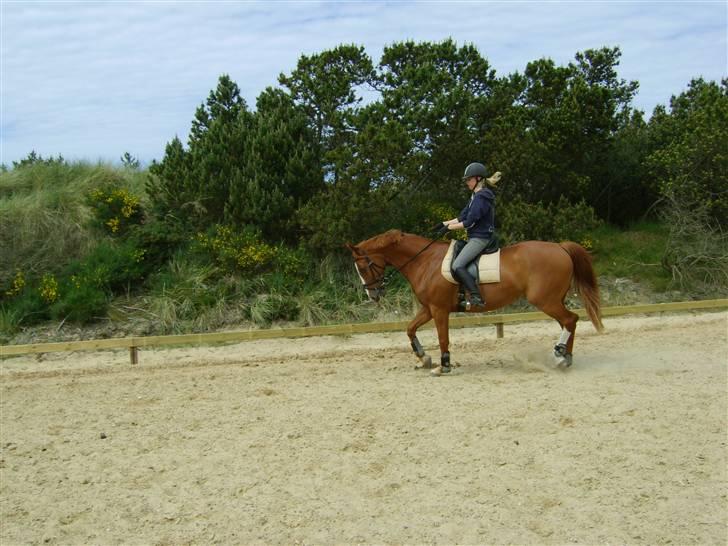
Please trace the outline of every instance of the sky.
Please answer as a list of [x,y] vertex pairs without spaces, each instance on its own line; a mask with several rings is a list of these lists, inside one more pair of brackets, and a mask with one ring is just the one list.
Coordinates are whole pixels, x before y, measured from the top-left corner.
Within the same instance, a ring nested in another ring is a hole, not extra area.
[[315,54],[343,43],[361,45],[376,65],[386,45],[407,40],[436,42],[451,38],[460,46],[473,43],[500,77],[524,69],[529,61],[550,57],[558,65],[568,64],[577,52],[592,48],[620,46],[622,54],[618,77],[639,82],[641,88],[632,105],[649,115],[657,104],[669,105],[670,96],[682,93],[691,79],[699,77],[718,82],[727,76],[728,0],[706,1],[436,1],[112,1],[0,1],[0,162],[8,166],[35,151],[45,157],[61,155],[66,159],[117,163],[126,151],[144,164],[163,158],[166,144],[176,136],[186,143],[195,110],[204,101],[223,73],[231,75],[251,109],[264,88],[278,85],[278,74],[292,72],[300,56]]

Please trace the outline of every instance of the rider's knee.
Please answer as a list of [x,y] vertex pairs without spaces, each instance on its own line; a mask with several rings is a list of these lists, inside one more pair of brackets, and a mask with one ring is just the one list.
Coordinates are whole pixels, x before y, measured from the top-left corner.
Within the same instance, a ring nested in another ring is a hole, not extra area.
[[455,266],[453,269],[456,274],[460,276],[461,275],[467,273],[467,265],[458,265],[460,266]]

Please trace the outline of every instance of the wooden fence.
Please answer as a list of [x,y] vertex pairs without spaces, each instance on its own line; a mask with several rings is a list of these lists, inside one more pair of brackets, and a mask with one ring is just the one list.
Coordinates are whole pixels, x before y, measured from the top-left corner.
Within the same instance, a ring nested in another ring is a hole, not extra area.
[[[394,322],[364,323],[309,327],[285,328],[258,330],[159,336],[115,338],[79,341],[0,346],[0,359],[13,355],[68,351],[106,350],[111,349],[128,348],[131,364],[138,364],[138,352],[140,348],[176,345],[201,345],[228,342],[236,342],[280,338],[293,338],[332,335],[344,335],[401,331],[405,331],[409,321],[398,321]],[[603,317],[635,314],[645,314],[694,310],[728,308],[728,299],[693,301],[609,307],[602,308]],[[504,324],[550,319],[546,314],[540,312],[534,312],[464,316],[455,316],[450,319],[450,328],[473,327],[495,325],[497,337],[504,337]],[[585,309],[574,310],[582,318],[586,317]],[[421,328],[433,328],[433,322],[431,321]]]

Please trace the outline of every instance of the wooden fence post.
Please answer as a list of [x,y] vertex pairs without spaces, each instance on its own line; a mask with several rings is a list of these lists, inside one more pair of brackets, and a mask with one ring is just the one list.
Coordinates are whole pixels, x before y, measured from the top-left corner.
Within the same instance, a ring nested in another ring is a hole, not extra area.
[[504,336],[504,324],[500,322],[496,324],[497,338],[503,338]]
[[130,360],[132,365],[134,365],[138,364],[138,347],[132,346],[129,347]]

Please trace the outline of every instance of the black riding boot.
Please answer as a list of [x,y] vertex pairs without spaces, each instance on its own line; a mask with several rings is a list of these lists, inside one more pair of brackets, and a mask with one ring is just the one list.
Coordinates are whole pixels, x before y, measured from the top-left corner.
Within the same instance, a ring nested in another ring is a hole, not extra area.
[[465,310],[466,303],[467,303],[465,291],[465,285],[459,276],[457,272],[453,269],[451,273],[454,279],[459,283],[458,290],[458,306]]
[[464,311],[468,301],[465,295],[465,283],[458,274],[458,272],[453,269],[449,271],[452,273],[452,278],[459,282],[458,287],[458,307]]
[[469,300],[466,304],[466,310],[473,310],[473,308],[485,308],[485,303],[480,294],[478,284],[474,278],[469,274],[465,268],[464,268],[457,271],[458,277],[460,281],[465,287],[470,294]]

